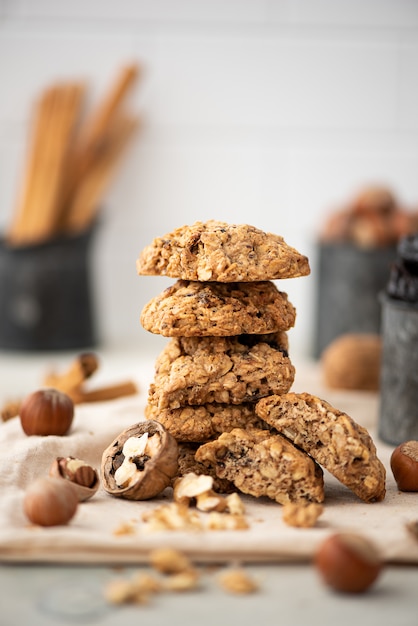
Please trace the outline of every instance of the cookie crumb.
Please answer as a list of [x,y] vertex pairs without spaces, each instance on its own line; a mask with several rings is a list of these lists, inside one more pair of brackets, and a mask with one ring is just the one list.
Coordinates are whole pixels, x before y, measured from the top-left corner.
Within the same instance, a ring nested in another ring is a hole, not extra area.
[[223,513],[212,511],[214,512],[209,513],[209,517],[207,525],[207,530],[245,530],[249,528],[249,524],[243,515]]
[[416,521],[411,521],[406,523],[406,528],[407,530],[414,539],[418,541],[418,521],[414,520]]
[[144,590],[138,582],[133,579],[121,579],[119,580],[114,580],[107,584],[104,595],[105,595],[105,600],[110,604],[120,605],[125,604],[147,604],[149,600],[149,589]]
[[190,568],[181,572],[168,576],[165,580],[164,585],[164,589],[168,591],[179,592],[189,591],[198,588],[199,584],[199,573],[195,568],[191,567]]
[[283,520],[287,525],[295,527],[306,528],[313,527],[316,523],[323,511],[323,506],[317,503],[309,503],[305,504],[297,503],[289,503],[283,506],[283,514],[282,516]]
[[126,535],[135,534],[136,530],[134,524],[131,522],[122,522],[120,525],[113,530],[113,535],[117,536],[121,536]]
[[183,553],[175,549],[169,548],[160,548],[158,549],[152,550],[149,556],[150,565],[159,572],[165,574],[177,574],[192,569],[192,564],[188,557]]

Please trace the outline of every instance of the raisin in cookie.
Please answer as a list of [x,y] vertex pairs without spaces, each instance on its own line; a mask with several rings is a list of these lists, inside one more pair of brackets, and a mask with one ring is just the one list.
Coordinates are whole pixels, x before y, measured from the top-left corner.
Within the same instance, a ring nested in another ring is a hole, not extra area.
[[174,231],[156,239],[142,251],[137,261],[137,272],[141,275],[164,275],[180,279],[196,281],[241,282],[259,281],[306,276],[310,271],[308,259],[286,243],[281,236],[267,233],[247,224],[230,224],[214,220],[210,220],[204,223],[199,221],[191,225],[182,226]]
[[288,301],[287,294],[279,291],[272,281],[249,283],[224,283],[192,282],[179,280],[145,305],[141,314],[141,324],[148,331],[168,337],[191,336],[228,336],[244,334],[262,334],[291,329],[295,322],[296,312],[292,304]]
[[307,393],[290,393],[283,395],[273,395],[257,402],[256,411],[259,417],[313,457],[320,464],[364,501],[368,502],[384,500],[385,495],[385,468],[376,455],[376,448],[367,430],[355,422],[351,417],[335,408],[327,402]]
[[323,479],[322,469],[305,453],[298,449],[284,437],[266,430],[254,429],[235,429],[228,433],[223,433],[217,440],[201,445],[195,455],[196,460],[215,469],[216,474],[219,478],[231,480],[239,490],[256,497],[266,496],[281,504],[292,502],[322,502],[324,498]]
[[160,422],[178,442],[207,442],[222,433],[230,431],[235,428],[260,427],[267,428],[266,424],[255,414],[255,403],[250,403],[235,405],[211,403],[198,406],[190,406],[173,409],[160,409],[154,405],[148,403],[145,408],[145,418]]
[[169,408],[174,409],[188,405],[200,405],[210,403],[241,404],[247,402],[253,402],[269,394],[276,393],[287,393],[294,382],[295,369],[287,355],[276,341],[280,339],[281,333],[271,335],[224,337],[178,337],[171,340],[156,360],[154,380],[149,389],[149,402],[160,409]]

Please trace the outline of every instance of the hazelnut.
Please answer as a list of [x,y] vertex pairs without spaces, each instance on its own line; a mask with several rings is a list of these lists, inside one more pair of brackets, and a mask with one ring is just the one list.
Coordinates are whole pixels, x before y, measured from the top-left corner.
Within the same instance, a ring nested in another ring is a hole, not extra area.
[[393,450],[390,461],[391,468],[399,490],[402,491],[418,491],[418,441],[413,440],[402,443]]
[[319,547],[314,559],[315,564],[325,583],[337,591],[352,593],[358,593],[366,591],[374,582],[380,574],[382,567],[382,562],[376,549],[372,543],[364,537],[351,533],[337,533],[327,538]]
[[77,493],[79,501],[84,501],[92,497],[97,491],[99,487],[99,479],[97,471],[92,467],[83,461],[70,456],[68,457],[58,457],[53,461],[48,475],[68,480],[72,482]]
[[380,374],[382,343],[380,335],[368,333],[346,333],[336,338],[326,347],[321,356],[321,366],[325,384],[330,388],[339,389],[362,390],[377,391],[380,386]]
[[76,512],[78,504],[78,498],[76,492],[71,483],[54,477],[41,477],[30,484],[26,491],[23,504],[25,513],[28,519],[34,524],[45,526],[63,525],[70,521]]
[[63,436],[70,430],[74,415],[74,404],[70,397],[66,394],[54,388],[45,388],[32,393],[23,400],[20,409],[20,419],[23,430],[28,435],[38,435],[42,436],[51,435]]
[[121,433],[104,452],[102,457],[101,474],[103,487],[111,495],[134,500],[143,500],[151,498],[157,495],[170,485],[178,470],[178,448],[176,440],[158,421],[148,420],[132,426]]

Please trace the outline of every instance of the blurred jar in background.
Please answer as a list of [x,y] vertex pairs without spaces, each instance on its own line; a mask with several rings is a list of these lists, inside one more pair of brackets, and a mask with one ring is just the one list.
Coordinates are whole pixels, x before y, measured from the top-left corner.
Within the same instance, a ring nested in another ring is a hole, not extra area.
[[387,443],[397,445],[405,441],[418,439],[418,234],[402,237],[397,248],[397,257],[392,266],[386,288],[381,294],[382,312],[382,355],[380,385],[379,436]]
[[318,260],[316,282],[316,319],[314,341],[314,357],[319,358],[324,349],[336,338],[347,333],[380,333],[381,321],[381,308],[378,295],[386,286],[391,266],[396,256],[396,246],[401,237],[418,229],[418,214],[408,211],[401,207],[391,190],[383,186],[369,186],[361,191],[350,203],[331,214],[326,221],[320,233],[317,245]]

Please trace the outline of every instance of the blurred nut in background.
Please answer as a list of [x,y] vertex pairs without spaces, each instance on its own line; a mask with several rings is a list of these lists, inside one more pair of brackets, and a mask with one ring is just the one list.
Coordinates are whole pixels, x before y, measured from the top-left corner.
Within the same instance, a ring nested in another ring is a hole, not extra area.
[[380,335],[362,333],[344,334],[335,340],[322,352],[321,363],[324,380],[327,386],[334,388],[357,390],[378,391],[380,384],[380,371],[382,344]]
[[370,185],[361,190],[353,199],[344,206],[330,214],[321,231],[321,241],[328,242],[350,243],[362,248],[375,248],[395,245],[400,238],[416,229],[417,216],[412,211],[408,211],[401,207],[396,197],[390,189],[381,185]]
[[365,537],[352,533],[335,533],[321,543],[314,557],[315,565],[325,584],[337,591],[348,593],[362,593],[369,589],[381,573],[383,565],[376,547]]

